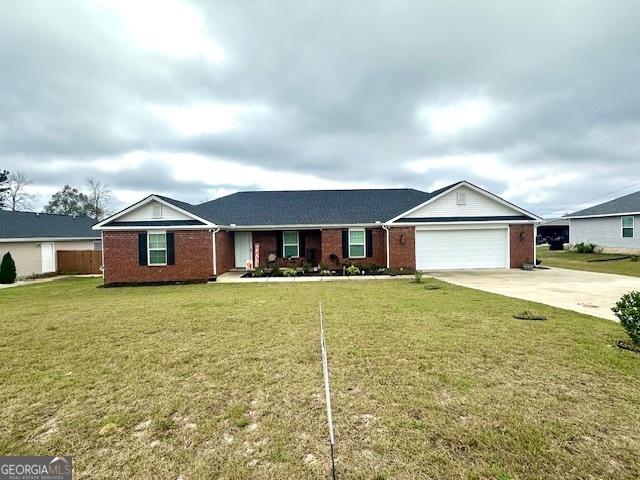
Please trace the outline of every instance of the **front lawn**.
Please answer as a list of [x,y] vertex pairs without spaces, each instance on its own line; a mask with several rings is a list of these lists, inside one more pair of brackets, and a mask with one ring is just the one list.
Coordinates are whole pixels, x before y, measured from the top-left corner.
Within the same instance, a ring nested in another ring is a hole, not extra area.
[[561,251],[550,251],[548,246],[537,247],[537,258],[542,261],[542,265],[547,266],[578,270],[582,270],[623,275],[640,277],[640,261],[633,262],[629,258],[621,260],[603,261],[598,261],[594,262],[590,260],[602,260],[622,257],[627,255],[595,253],[590,254],[573,252],[567,250]]
[[[0,290],[0,454],[73,454],[77,479],[328,478],[329,462],[316,311],[319,300],[324,303],[334,408],[338,478],[497,478],[501,479],[578,478],[637,478],[640,474],[640,355],[617,348],[613,343],[626,337],[618,323],[429,280],[430,289],[406,280],[350,282],[202,285],[103,289],[97,279],[76,279]],[[514,320],[511,315],[526,309],[549,316],[546,322]]]

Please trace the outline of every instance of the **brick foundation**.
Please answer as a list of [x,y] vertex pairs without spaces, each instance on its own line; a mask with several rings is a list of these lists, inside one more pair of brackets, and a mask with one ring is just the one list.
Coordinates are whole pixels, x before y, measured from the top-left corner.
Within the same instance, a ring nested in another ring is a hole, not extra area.
[[510,268],[521,268],[523,263],[533,263],[534,255],[534,226],[531,224],[509,224],[510,246]]
[[175,242],[175,264],[164,266],[139,266],[138,251],[138,237],[139,231],[105,231],[103,246],[105,263],[104,268],[104,281],[106,285],[113,284],[206,281],[213,275],[212,256],[212,237],[211,232],[204,230],[175,230],[174,234]]

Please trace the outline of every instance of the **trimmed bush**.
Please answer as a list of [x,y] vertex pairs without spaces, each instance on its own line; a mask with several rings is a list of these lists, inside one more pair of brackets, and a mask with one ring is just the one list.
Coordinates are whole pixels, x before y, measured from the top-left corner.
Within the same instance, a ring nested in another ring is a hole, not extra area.
[[296,269],[294,268],[285,268],[282,273],[285,277],[295,277],[297,273]]
[[587,242],[588,243],[581,242],[576,244],[575,244],[571,250],[577,253],[587,253],[587,254],[595,252],[597,245]]
[[348,276],[359,275],[360,273],[360,269],[355,265],[350,265],[350,266],[346,268],[346,273]]
[[15,282],[16,278],[16,268],[15,263],[9,251],[3,257],[0,266],[0,284],[10,284]]
[[640,345],[640,291],[633,291],[623,295],[612,309],[612,310],[619,319],[621,324],[631,339],[636,345]]

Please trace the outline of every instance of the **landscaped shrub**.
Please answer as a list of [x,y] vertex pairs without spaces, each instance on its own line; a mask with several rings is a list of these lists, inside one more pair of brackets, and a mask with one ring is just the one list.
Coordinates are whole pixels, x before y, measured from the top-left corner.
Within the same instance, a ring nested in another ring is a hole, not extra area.
[[630,261],[633,262],[638,262],[640,257],[637,255],[633,255],[632,257],[631,255]]
[[288,267],[290,268],[285,268],[282,273],[286,277],[295,277],[297,273],[296,269],[294,268],[292,268]]
[[266,274],[264,267],[260,266],[259,266],[257,267],[256,267],[253,273],[253,276],[256,277],[264,277]]
[[305,259],[302,263],[301,266],[302,273],[305,274],[309,273],[312,270],[313,266],[309,261]]
[[640,345],[640,291],[633,291],[623,295],[612,309],[612,310],[619,319],[621,324],[631,339],[636,345]]
[[3,257],[0,266],[0,284],[10,284],[15,282],[16,278],[16,268],[15,263],[9,251]]
[[360,273],[360,269],[355,265],[351,265],[346,268],[346,274],[350,276],[357,275],[361,274]]
[[331,276],[332,274],[331,270],[327,269],[321,269],[320,271],[320,275],[323,276]]
[[594,253],[597,247],[595,244],[587,242],[581,242],[574,245],[573,246],[572,251],[576,252],[577,253]]
[[268,256],[268,266],[271,272],[271,276],[280,276],[281,273],[280,270],[279,262],[276,253],[270,253]]
[[422,280],[423,272],[416,270],[416,271],[414,275],[414,279],[415,283],[420,284],[422,283]]

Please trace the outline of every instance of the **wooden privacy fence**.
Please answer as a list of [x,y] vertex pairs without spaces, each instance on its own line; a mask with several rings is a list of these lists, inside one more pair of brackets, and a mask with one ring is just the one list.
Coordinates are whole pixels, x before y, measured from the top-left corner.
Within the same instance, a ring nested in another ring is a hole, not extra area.
[[101,273],[100,269],[102,256],[100,251],[87,250],[69,251],[61,250],[57,252],[57,272],[61,274],[97,274]]

